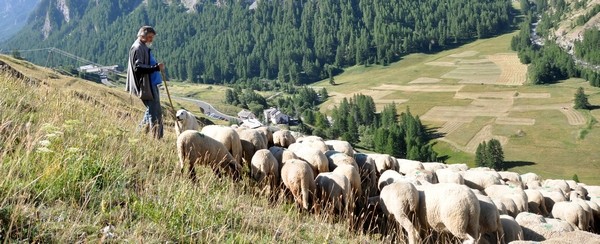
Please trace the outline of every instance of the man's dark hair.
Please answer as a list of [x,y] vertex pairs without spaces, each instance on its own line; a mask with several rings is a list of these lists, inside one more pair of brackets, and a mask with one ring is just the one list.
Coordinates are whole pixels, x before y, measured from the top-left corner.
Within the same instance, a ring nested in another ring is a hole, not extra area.
[[151,33],[155,35],[156,35],[156,32],[153,27],[149,26],[144,26],[139,29],[137,37],[144,37],[148,34]]

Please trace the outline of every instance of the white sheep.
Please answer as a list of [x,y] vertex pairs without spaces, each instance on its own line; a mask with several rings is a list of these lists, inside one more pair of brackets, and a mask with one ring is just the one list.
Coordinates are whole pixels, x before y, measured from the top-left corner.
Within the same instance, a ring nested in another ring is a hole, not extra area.
[[505,197],[498,199],[493,199],[503,205],[507,215],[509,215],[513,217],[516,217],[520,211],[519,211],[517,206],[514,201],[510,198],[503,198]]
[[523,183],[526,185],[531,182],[536,181],[541,182],[542,178],[538,175],[530,172],[530,173],[521,174],[520,176]]
[[310,141],[314,140],[319,141],[323,141],[324,143],[324,139],[318,136],[314,136],[310,135],[311,136],[305,136],[300,138],[296,138],[296,141],[299,143],[301,143],[305,141]]
[[381,190],[381,194],[379,197],[379,202],[384,213],[389,217],[393,216],[393,217],[408,234],[408,240],[410,244],[419,243],[419,233],[410,220],[410,216],[416,215],[419,205],[419,194],[416,188],[410,182],[396,182],[386,186]]
[[469,168],[468,167],[466,164],[449,164],[448,163],[447,168],[452,170],[453,171],[457,172],[462,171],[468,171]]
[[210,137],[222,143],[228,150],[237,162],[241,164],[242,162],[242,147],[240,139],[238,134],[233,128],[226,126],[213,125],[209,125],[202,128],[201,133]]
[[555,204],[552,210],[552,217],[563,220],[575,226],[581,230],[587,230],[588,224],[587,214],[584,210],[579,204],[572,202],[559,202]]
[[[492,200],[497,208],[498,212],[502,215],[508,215],[508,212],[506,207],[503,202],[499,201],[501,200],[496,200],[492,199]],[[513,201],[512,204],[513,204],[515,209],[516,209],[516,204],[515,206]],[[511,201],[513,200],[508,199]]]
[[567,201],[567,197],[566,199],[564,192],[560,189],[554,188],[540,188],[539,191],[544,197],[544,201],[546,205],[546,211],[551,212],[555,203]]
[[354,157],[354,150],[350,143],[346,141],[336,140],[328,140],[324,143],[328,146],[329,150],[337,151],[345,154],[351,157]]
[[599,232],[600,230],[600,205],[595,202],[591,201],[586,201],[586,202],[592,210],[593,212],[593,216],[595,225],[594,228],[596,232]]
[[[571,202],[576,203],[583,209],[586,215],[585,222],[584,220],[585,227],[584,231],[591,231],[593,228],[595,224],[594,215],[594,211],[590,206],[587,201],[577,197],[571,199]],[[570,193],[574,194],[578,193],[572,192]]]
[[576,181],[572,180],[565,180],[565,181],[569,186],[571,190],[575,190],[576,189],[578,185]]
[[307,137],[301,138],[297,140],[296,139],[296,143],[299,143],[314,149],[316,149],[322,152],[323,153],[327,152],[330,148],[327,146],[322,138],[315,136],[309,136]]
[[543,216],[525,212],[519,214],[515,219],[519,224],[522,228],[524,236],[524,240],[533,241],[543,241],[550,238],[559,236],[567,232],[570,232],[575,230],[572,225],[564,221],[548,218],[544,218]]
[[361,180],[360,175],[358,170],[355,166],[349,165],[340,165],[332,171],[332,173],[343,176],[347,178],[350,184],[351,190],[349,195],[347,196],[349,201],[348,202],[349,206],[347,207],[352,210],[358,205],[356,203],[361,203],[357,206],[363,206],[366,202],[366,198],[363,197],[362,193]]
[[479,202],[480,208],[479,227],[480,225],[479,233],[487,239],[499,240],[504,235],[502,226],[500,220],[500,214],[496,206],[490,197],[478,194],[475,194]]
[[464,179],[461,174],[450,169],[446,168],[444,169],[439,169],[435,171],[436,176],[439,183],[452,183],[464,185]]
[[281,131],[274,132],[273,135],[273,142],[275,146],[278,146],[286,148],[293,143],[295,143],[295,139],[292,134],[289,130],[279,130]]
[[349,165],[354,166],[358,169],[358,166],[354,158],[354,157],[349,156],[346,154],[341,152],[329,150],[325,154],[326,158],[327,157],[329,169],[331,171],[335,170],[336,167],[343,165]]
[[306,136],[301,133],[296,131],[291,131],[292,136],[295,138],[295,142],[296,141],[300,138],[302,138]]
[[571,188],[570,187],[566,181],[561,179],[557,180],[551,179],[546,179],[542,184],[543,187],[546,188],[554,188],[561,189],[566,198],[571,190]]
[[437,172],[437,170],[442,169],[447,169],[448,167],[446,164],[437,162],[424,162],[422,164],[424,168],[425,169],[433,172]]
[[484,189],[485,193],[493,199],[509,198],[514,201],[517,207],[517,214],[521,212],[528,212],[528,200],[527,195],[523,189],[516,187],[512,187],[504,185],[491,185]]
[[546,208],[545,198],[544,197],[540,191],[528,189],[524,191],[527,195],[529,212],[542,215],[543,216],[548,216],[549,212]]
[[366,154],[370,157],[373,158],[378,174],[381,175],[384,171],[389,170],[393,170],[397,171],[399,170],[399,166],[394,158],[387,154]]
[[533,190],[541,189],[542,187],[541,182],[539,181],[531,181],[525,184],[525,186],[526,189],[535,189]]
[[239,136],[242,149],[242,158],[248,165],[256,151],[263,149],[268,149],[267,145],[268,145],[266,136],[260,130],[256,129],[238,129],[237,132]]
[[581,185],[577,184],[577,186],[571,191],[577,192],[582,199],[588,199],[589,196],[588,195],[587,189]]
[[189,165],[188,169],[191,179],[195,181],[196,180],[195,167],[196,164],[205,165],[211,167],[216,174],[219,175],[225,173],[229,175],[235,180],[239,180],[241,176],[241,166],[228,151],[226,147],[220,142],[195,130],[187,130],[180,134],[177,139],[177,149],[179,160],[179,168],[183,171],[185,163]]
[[355,153],[354,156],[356,162],[359,167],[361,182],[361,187],[363,191],[363,195],[367,197],[372,197],[378,195],[377,180],[378,182],[377,175],[377,170],[373,159],[365,154],[359,153]]
[[479,223],[480,209],[478,200],[474,193],[465,186],[454,184],[434,184],[430,185],[416,186],[419,191],[419,208],[418,212],[421,225],[423,227],[431,228],[438,232],[449,232],[458,238],[470,243],[474,243],[479,234]]
[[460,171],[464,179],[465,185],[473,189],[483,190],[488,187],[494,185],[500,185],[501,183],[499,177],[494,176],[494,175],[484,171],[468,171],[464,172]]
[[504,233],[504,242],[507,243],[514,242],[512,241],[524,240],[524,236],[523,231],[521,227],[516,221],[513,217],[506,215],[500,215],[500,219]]
[[387,170],[383,172],[379,178],[377,185],[380,191],[381,190],[385,187],[385,186],[395,182],[404,181],[408,182],[408,180],[404,179],[406,178],[396,171],[392,170]]
[[277,160],[269,150],[265,149],[262,149],[257,151],[254,155],[251,160],[251,175],[253,179],[259,182],[266,181],[267,185],[271,186],[271,192],[275,192],[274,191],[279,184],[280,174],[279,168]]
[[435,175],[433,172],[423,169],[411,169],[413,170],[409,170],[405,176],[405,177],[410,179],[414,179],[415,181],[432,183],[433,184],[438,183]]
[[291,146],[289,150],[291,150],[297,156],[301,159],[309,163],[309,164],[313,169],[313,173],[316,177],[319,173],[330,172],[328,160],[324,153],[317,149],[312,148],[305,145],[301,145],[293,148]]
[[599,244],[600,242],[600,235],[595,234],[584,231],[575,230],[575,231],[561,233],[554,237],[548,239],[543,243],[576,243],[574,242],[580,243],[591,244],[591,243],[595,244]]
[[415,170],[423,170],[425,169],[422,163],[419,161],[404,159],[397,159],[397,160],[399,167],[399,171],[400,173],[405,175],[409,173],[410,171]]
[[280,147],[274,146],[269,148],[269,150],[277,160],[279,167],[279,171],[281,171],[281,169],[286,161],[294,159],[301,159],[297,156],[291,151]]
[[274,146],[273,139],[273,134],[274,132],[280,130],[276,127],[266,126],[262,126],[255,129],[259,130],[266,138],[267,140],[267,147],[269,147]]
[[286,161],[281,171],[281,178],[286,188],[290,190],[296,202],[297,206],[306,210],[311,210],[315,195],[316,189],[312,167],[302,160],[290,160]]
[[501,171],[497,173],[501,176],[501,179],[506,182],[510,182],[514,185],[517,185],[523,189],[525,188],[525,186],[522,181],[521,176],[517,173],[513,172]]
[[286,149],[281,147],[275,146],[271,147],[269,149],[270,153],[271,152],[278,162],[280,169],[283,165],[281,164],[283,163],[282,159],[283,153]]
[[600,199],[600,186],[590,186],[580,183],[578,185],[583,187],[588,193],[588,197],[592,198],[596,198]]
[[352,201],[348,198],[351,194],[351,189],[350,183],[346,177],[342,175],[327,172],[318,174],[314,181],[316,186],[316,196],[320,203],[321,208],[328,211],[331,210],[337,211],[337,213],[344,214],[348,214],[350,209],[348,207],[350,206],[349,201]]
[[195,116],[190,112],[183,109],[181,109],[176,112],[176,123],[175,127],[176,135],[179,136],[183,131],[190,130],[199,130],[200,126]]

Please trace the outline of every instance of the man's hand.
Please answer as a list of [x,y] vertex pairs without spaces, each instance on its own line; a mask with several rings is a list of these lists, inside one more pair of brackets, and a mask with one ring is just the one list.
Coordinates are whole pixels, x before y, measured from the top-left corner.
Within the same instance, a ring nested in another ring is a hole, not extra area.
[[158,63],[158,64],[160,71],[164,71],[165,70],[165,66],[164,63]]

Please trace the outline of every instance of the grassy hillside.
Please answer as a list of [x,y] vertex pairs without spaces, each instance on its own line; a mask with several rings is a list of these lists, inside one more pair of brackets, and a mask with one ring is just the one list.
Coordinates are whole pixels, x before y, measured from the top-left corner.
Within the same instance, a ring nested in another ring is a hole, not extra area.
[[594,120],[600,120],[600,110],[585,111],[574,110],[572,106],[575,90],[583,86],[592,104],[600,106],[600,88],[592,87],[582,79],[567,80],[553,85],[539,86],[527,85],[525,72],[528,68],[519,62],[515,52],[510,51],[510,41],[515,32],[492,38],[480,40],[454,49],[433,54],[413,54],[387,66],[357,66],[349,68],[342,74],[334,77],[336,85],[330,85],[328,79],[317,83],[314,87],[326,87],[332,97],[320,109],[326,113],[344,97],[359,93],[373,96],[379,110],[386,104],[396,102],[399,112],[409,108],[413,114],[420,115],[424,122],[446,134],[435,147],[440,153],[450,155],[449,163],[465,163],[473,165],[476,146],[482,141],[496,138],[502,142],[510,170],[522,173],[532,171],[546,177],[570,179],[576,173],[584,183],[600,184],[600,152],[594,148],[600,143],[600,130]]
[[[215,178],[212,173],[204,169],[198,172],[201,180],[194,185],[176,169],[175,137],[170,129],[163,140],[157,141],[135,132],[135,128],[141,117],[143,107],[139,101],[131,98],[119,88],[111,88],[69,77],[65,77],[43,68],[2,56],[1,60],[20,72],[36,80],[29,82],[2,74],[0,78],[0,210],[0,243],[17,241],[51,243],[95,242],[101,240],[111,240],[115,242],[201,242],[213,243],[234,242],[256,243],[269,242],[345,242],[354,243],[368,241],[369,237],[349,232],[345,223],[327,223],[317,216],[297,212],[294,206],[282,200],[275,204],[270,203],[256,191],[250,182],[233,183]],[[188,104],[177,104],[177,107],[192,107]]]

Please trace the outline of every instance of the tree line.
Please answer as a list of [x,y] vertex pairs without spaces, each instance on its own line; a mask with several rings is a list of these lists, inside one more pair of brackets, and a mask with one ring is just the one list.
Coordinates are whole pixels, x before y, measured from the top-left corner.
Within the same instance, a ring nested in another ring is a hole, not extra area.
[[[250,10],[248,1],[230,0],[221,0],[219,5],[201,2],[192,12],[180,5],[158,0],[127,0],[105,1],[71,0],[67,2],[71,8],[71,20],[67,23],[51,0],[43,0],[30,19],[30,23],[19,34],[3,45],[5,49],[27,49],[43,47],[56,47],[101,64],[118,64],[125,68],[128,50],[140,25],[154,25],[158,33],[154,46],[156,56],[167,64],[169,77],[196,82],[224,84],[242,82],[262,83],[266,80],[276,80],[297,85],[304,84],[327,78],[344,67],[355,65],[388,64],[408,53],[437,51],[446,47],[498,34],[511,25],[511,10],[510,1],[500,0],[467,0],[463,1],[437,0],[410,1],[359,0],[319,1],[300,0],[260,1],[256,9]],[[27,58],[38,63],[46,63],[48,53],[32,53]],[[41,32],[47,16],[52,29],[46,39]],[[55,64],[73,63],[56,58]]]
[[398,115],[395,103],[386,105],[380,113],[376,112],[375,104],[371,96],[358,94],[348,99],[344,98],[332,111],[330,120],[322,112],[311,110],[305,110],[302,117],[304,123],[311,125],[310,132],[315,135],[327,138],[345,140],[356,146],[377,152],[391,155],[395,157],[430,162],[440,161],[441,159],[433,149],[434,134],[432,130],[423,125],[419,117],[411,114],[410,109]]

